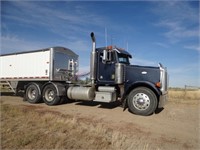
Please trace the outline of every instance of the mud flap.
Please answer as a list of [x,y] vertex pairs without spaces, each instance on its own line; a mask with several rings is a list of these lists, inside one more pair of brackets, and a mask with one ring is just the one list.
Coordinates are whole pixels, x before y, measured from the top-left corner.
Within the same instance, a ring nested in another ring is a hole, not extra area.
[[124,111],[128,108],[127,99],[124,99],[122,103],[123,111]]

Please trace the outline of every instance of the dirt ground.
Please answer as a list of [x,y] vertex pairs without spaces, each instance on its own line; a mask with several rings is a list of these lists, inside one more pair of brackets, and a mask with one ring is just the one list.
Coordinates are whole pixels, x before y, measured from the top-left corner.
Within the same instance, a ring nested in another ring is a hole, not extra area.
[[185,100],[169,100],[163,110],[158,110],[155,114],[146,117],[140,116],[135,115],[130,113],[127,108],[124,112],[122,107],[117,103],[105,104],[90,102],[84,101],[86,102],[77,101],[64,104],[56,106],[48,106],[44,103],[36,104],[32,104],[23,101],[22,97],[11,96],[1,95],[1,104],[6,104],[18,107],[29,107],[29,109],[33,109],[40,112],[49,111],[65,115],[70,115],[78,119],[82,119],[89,123],[90,122],[102,123],[105,128],[115,130],[121,133],[125,134],[134,135],[135,138],[129,140],[136,140],[141,144],[147,144],[143,149],[171,149],[169,150],[178,149],[200,149],[200,100],[183,101]]

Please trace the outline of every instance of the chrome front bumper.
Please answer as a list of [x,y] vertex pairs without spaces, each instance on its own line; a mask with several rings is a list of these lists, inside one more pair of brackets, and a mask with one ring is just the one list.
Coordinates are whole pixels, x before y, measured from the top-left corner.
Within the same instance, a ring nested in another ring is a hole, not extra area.
[[160,95],[159,104],[158,103],[158,108],[163,108],[166,103],[167,103],[168,99],[168,93],[167,93]]
[[167,89],[168,90],[169,81],[168,81],[169,79],[167,71],[167,68],[165,68],[161,65],[163,64],[159,64],[160,70],[160,81],[162,86],[161,89],[160,88],[162,94],[160,96],[159,101],[158,108],[161,108],[167,103],[168,99],[168,93]]

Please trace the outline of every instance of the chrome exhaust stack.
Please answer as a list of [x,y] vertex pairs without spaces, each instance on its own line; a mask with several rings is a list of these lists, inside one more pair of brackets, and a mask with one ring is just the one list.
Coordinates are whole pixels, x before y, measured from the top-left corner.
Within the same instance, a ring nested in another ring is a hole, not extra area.
[[90,75],[92,86],[95,86],[96,74],[96,50],[95,52],[96,48],[96,42],[95,37],[93,32],[91,32],[92,45],[92,49],[90,61]]

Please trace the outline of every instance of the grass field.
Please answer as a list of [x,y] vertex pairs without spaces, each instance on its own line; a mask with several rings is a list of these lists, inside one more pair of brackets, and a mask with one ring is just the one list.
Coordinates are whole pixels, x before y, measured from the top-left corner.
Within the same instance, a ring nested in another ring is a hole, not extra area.
[[94,149],[144,149],[148,148],[148,144],[141,144],[136,138],[134,143],[130,143],[131,136],[127,134],[123,134],[115,130],[106,128],[99,122],[95,122],[91,123],[92,121],[82,119],[67,115],[64,115],[50,111],[40,112],[35,111],[34,108],[28,107],[17,107],[3,104],[1,108],[1,113],[3,114],[1,118],[1,143],[2,149],[89,149],[87,148]]
[[[122,110],[118,112],[119,111],[105,110],[99,109],[104,114],[105,118],[109,118],[107,115],[111,116],[117,113],[117,119],[120,123],[109,126],[106,121],[88,117],[86,112],[94,110],[90,107],[86,105],[87,110],[85,112],[85,117],[76,117],[74,110],[76,106],[75,104],[71,108],[67,103],[64,107],[66,108],[67,115],[56,111],[52,111],[49,106],[34,105],[30,105],[27,103],[15,104],[10,100],[13,105],[3,103],[10,99],[12,98],[4,95],[4,101],[1,100],[1,145],[0,149],[138,149],[142,150],[157,149],[161,149],[164,143],[166,149],[170,148],[190,149],[198,146],[195,143],[191,144],[192,141],[198,142],[196,135],[187,136],[191,132],[187,132],[188,129],[192,130],[196,125],[186,124],[189,122],[194,123],[198,118],[198,107],[200,99],[200,90],[188,90],[186,91],[182,89],[169,89],[169,103],[164,111],[157,115],[144,118],[139,116],[134,115],[127,112],[129,114],[123,114]],[[127,123],[126,126],[119,126],[126,132],[122,132],[114,127],[112,127],[122,123],[120,121],[123,117],[127,117],[127,121],[131,120],[139,125],[134,128],[133,124]],[[170,131],[162,133],[163,127],[157,126],[154,132],[151,130],[147,132],[143,130],[143,125],[146,129],[149,129],[151,125],[156,119],[158,123],[167,122],[163,124],[164,128]],[[182,136],[182,132],[176,134],[177,130],[171,132],[176,126],[184,129],[183,139]],[[98,117],[98,113],[96,114],[97,107],[91,114]],[[85,107],[77,106],[81,110]],[[183,123],[185,120],[186,128]],[[160,130],[161,134],[156,133]],[[69,113],[69,109],[71,109],[71,114]],[[121,115],[125,115],[121,118],[119,116]],[[172,133],[176,135],[173,138]],[[193,132],[197,133],[197,129]],[[176,136],[180,133],[180,137]],[[14,95],[12,99],[15,100]],[[110,122],[112,125],[112,118]],[[172,125],[177,124],[175,127]],[[56,107],[62,107],[61,105]],[[180,106],[179,104],[184,104]]]
[[168,93],[169,99],[169,101],[174,102],[172,101],[176,102],[179,101],[177,102],[185,101],[183,102],[188,102],[196,100],[200,100],[200,90],[196,89],[198,90],[192,90],[176,89],[169,89]]

